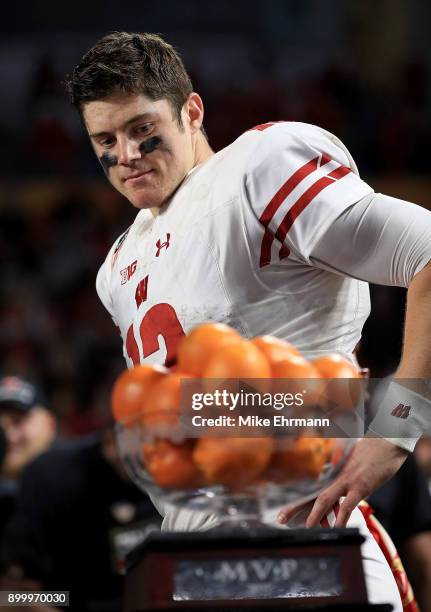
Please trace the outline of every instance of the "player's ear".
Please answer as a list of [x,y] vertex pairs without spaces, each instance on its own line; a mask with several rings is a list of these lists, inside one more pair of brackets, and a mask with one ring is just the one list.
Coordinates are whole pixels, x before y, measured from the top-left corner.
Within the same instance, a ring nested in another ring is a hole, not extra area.
[[192,133],[194,133],[200,130],[203,121],[204,113],[204,109],[203,102],[200,96],[196,92],[192,92],[188,97],[183,107],[186,114],[187,121],[191,129]]

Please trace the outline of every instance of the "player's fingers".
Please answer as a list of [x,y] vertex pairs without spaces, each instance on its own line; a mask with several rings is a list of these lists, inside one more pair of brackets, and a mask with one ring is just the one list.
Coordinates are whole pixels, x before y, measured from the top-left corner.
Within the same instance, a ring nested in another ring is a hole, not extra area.
[[315,527],[319,526],[322,519],[332,510],[334,506],[346,492],[346,484],[342,481],[335,481],[334,483],[320,494],[316,500],[310,513],[306,521],[306,527]]
[[352,512],[362,499],[362,495],[355,490],[351,490],[340,505],[335,524],[335,527],[345,527],[349,519]]
[[284,524],[288,523],[290,520],[306,507],[311,502],[307,501],[298,505],[289,506],[281,510],[278,514],[277,519],[279,523]]

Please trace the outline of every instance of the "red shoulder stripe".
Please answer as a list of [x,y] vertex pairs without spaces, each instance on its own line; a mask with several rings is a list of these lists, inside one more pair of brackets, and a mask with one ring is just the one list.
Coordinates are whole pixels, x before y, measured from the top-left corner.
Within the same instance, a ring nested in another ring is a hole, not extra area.
[[288,196],[297,186],[297,185],[318,168],[328,163],[331,159],[328,155],[324,154],[316,157],[305,164],[293,173],[276,193],[265,208],[259,219],[260,223],[265,227],[265,231],[261,246],[260,263],[260,267],[270,264],[271,259],[271,248],[275,237],[268,227],[275,214],[284,201]]
[[[288,247],[284,245],[284,241],[295,220],[320,192],[335,181],[339,180],[351,172],[351,169],[345,166],[341,166],[332,171],[327,175],[319,179],[306,190],[291,207],[286,214],[275,233],[274,233],[267,227],[276,211],[289,194],[297,184],[312,172],[317,169],[317,165],[310,170],[305,170],[306,166],[310,167],[316,163],[319,158],[315,158],[296,171],[280,189],[265,209],[260,218],[261,223],[265,226],[265,231],[261,246],[260,263],[260,267],[270,264],[271,258],[271,250],[272,244],[275,238],[282,244],[279,253],[279,260],[283,259],[290,254]],[[295,175],[299,176],[302,171],[306,173],[288,190],[285,186],[293,179]],[[322,154],[321,166],[327,163],[331,159],[327,156]],[[269,218],[269,213],[265,216],[266,211],[274,212]],[[283,198],[281,192],[286,193]]]

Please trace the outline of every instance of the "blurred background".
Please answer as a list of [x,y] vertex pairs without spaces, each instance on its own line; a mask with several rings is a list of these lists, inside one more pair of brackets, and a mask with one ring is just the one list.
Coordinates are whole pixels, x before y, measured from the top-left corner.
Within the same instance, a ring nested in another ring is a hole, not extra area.
[[[96,295],[95,276],[115,238],[131,224],[136,210],[108,185],[77,114],[68,101],[62,81],[99,37],[115,30],[159,32],[178,49],[206,106],[205,126],[211,146],[218,151],[252,126],[272,120],[293,120],[314,123],[336,134],[350,150],[364,179],[380,192],[431,207],[430,149],[431,145],[431,3],[419,0],[220,0],[213,2],[194,0],[150,2],[146,0],[58,3],[35,1],[3,4],[0,22],[0,334],[0,394],[4,393],[0,424],[0,589],[29,588],[68,589],[73,595],[71,610],[117,612],[121,609],[123,556],[161,522],[148,499],[126,477],[119,460],[110,426],[110,391],[117,374],[125,368],[119,335]],[[395,478],[370,502],[396,542],[424,612],[431,610],[431,441],[421,440],[416,455],[425,471],[425,480],[411,457]],[[374,377],[386,376],[396,368],[400,355],[406,290],[372,286],[372,314],[365,328],[358,358]],[[39,408],[23,383],[11,374],[34,382],[44,393],[48,410]]]
[[[431,184],[428,153],[431,144],[430,43],[431,4],[419,0],[325,0],[262,0],[205,2],[194,0],[152,2],[131,0],[126,4],[77,1],[53,8],[51,2],[9,3],[3,7],[0,25],[1,131],[0,236],[0,374],[16,374],[40,383],[59,420],[61,434],[73,436],[99,429],[107,420],[110,388],[117,373],[124,368],[119,336],[95,294],[95,275],[114,239],[131,223],[135,210],[107,184],[76,113],[68,101],[62,82],[83,54],[99,37],[112,30],[153,31],[163,34],[180,52],[206,105],[206,128],[211,145],[218,151],[251,126],[270,120],[286,119],[315,123],[337,134],[351,151],[364,178],[378,191],[431,207]],[[372,287],[373,314],[366,327],[359,357],[375,376],[383,376],[394,369],[399,359],[405,292],[401,289]]]

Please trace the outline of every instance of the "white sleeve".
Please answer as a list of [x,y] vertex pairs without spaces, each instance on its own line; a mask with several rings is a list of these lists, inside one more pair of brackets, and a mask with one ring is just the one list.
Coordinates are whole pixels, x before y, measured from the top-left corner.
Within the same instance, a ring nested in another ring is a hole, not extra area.
[[262,240],[260,258],[260,267],[283,259],[292,252],[308,263],[310,253],[337,217],[350,206],[372,192],[372,188],[360,179],[355,163],[346,148],[335,136],[314,126],[300,123],[286,122],[271,125],[263,131],[246,168],[244,190],[245,198],[262,227]]
[[324,237],[313,248],[310,258],[312,265],[377,284],[407,287],[412,279],[431,259],[431,212],[418,205],[381,194],[372,194],[344,211],[331,225]]

